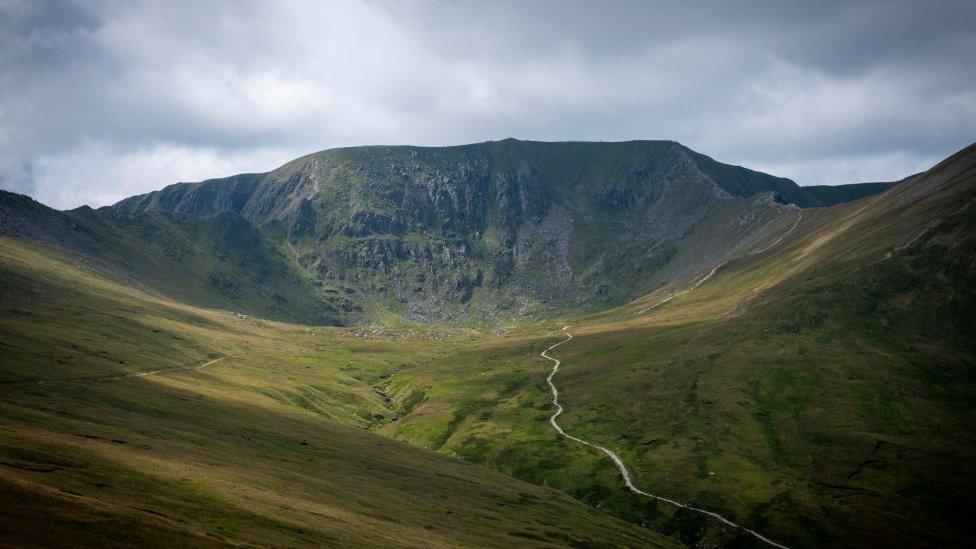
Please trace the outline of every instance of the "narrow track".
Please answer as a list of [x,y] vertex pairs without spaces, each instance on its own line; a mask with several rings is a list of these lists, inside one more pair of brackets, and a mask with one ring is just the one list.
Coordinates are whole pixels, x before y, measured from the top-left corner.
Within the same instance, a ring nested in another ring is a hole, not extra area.
[[48,380],[24,381],[18,381],[0,384],[0,386],[39,385],[49,385],[111,381],[123,380],[131,378],[146,377],[161,374],[194,370],[198,370],[224,360],[229,357],[221,357],[204,363],[188,366],[169,368],[160,368],[158,369],[116,374],[110,376],[88,377],[71,378]]
[[775,542],[753,530],[739,525],[722,516],[717,513],[699,508],[668,498],[649,493],[638,488],[633,484],[630,473],[620,457],[614,452],[607,448],[566,433],[558,423],[557,418],[564,410],[558,399],[558,390],[553,380],[562,361],[548,355],[548,352],[574,338],[567,330],[571,326],[563,326],[566,338],[550,346],[540,353],[541,356],[553,362],[553,367],[547,379],[552,395],[552,402],[556,409],[548,421],[557,433],[571,440],[601,451],[607,455],[613,461],[620,473],[627,488],[637,494],[709,516],[731,527],[748,533],[757,539],[769,545],[783,549],[788,549],[787,546]]
[[[638,488],[634,485],[629,471],[618,454],[607,448],[566,433],[557,421],[557,417],[563,413],[564,409],[558,400],[559,392],[553,380],[558,371],[561,361],[550,356],[548,352],[574,338],[568,330],[571,326],[564,326],[565,339],[552,345],[541,352],[540,356],[553,362],[553,367],[547,378],[547,382],[551,390],[553,404],[556,410],[549,419],[549,423],[558,434],[579,443],[601,451],[607,455],[614,463],[621,475],[627,488],[634,493],[711,517],[730,527],[740,530],[771,546],[783,549],[789,549],[784,545],[780,544],[751,529],[739,525],[717,513],[696,507],[665,497],[649,493]],[[639,315],[656,308],[699,287],[714,276],[716,272],[732,259],[728,259],[717,264],[705,275],[688,288],[653,304],[637,311],[633,315]],[[802,220],[802,210],[799,210],[796,220],[792,226],[775,240],[763,248],[741,256],[747,257],[763,253],[778,245],[797,228]]]
[[[703,277],[690,287],[682,291],[676,293],[654,304],[639,310],[634,313],[635,316],[656,308],[680,296],[688,293],[694,290],[710,279],[721,268],[734,258],[730,258],[716,265]],[[794,224],[774,241],[763,248],[746,254],[739,257],[748,257],[760,254],[769,250],[777,245],[793,232],[798,226],[802,219],[802,210],[799,210],[797,218]]]

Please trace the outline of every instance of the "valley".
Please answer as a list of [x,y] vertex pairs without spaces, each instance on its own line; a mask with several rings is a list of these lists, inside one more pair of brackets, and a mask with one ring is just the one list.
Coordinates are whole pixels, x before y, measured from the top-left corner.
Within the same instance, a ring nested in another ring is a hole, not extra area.
[[[972,145],[930,170],[894,185],[812,194],[786,180],[718,163],[670,141],[603,144],[501,141],[453,148],[358,148],[318,152],[272,172],[172,187],[102,209],[59,212],[7,192],[0,201],[0,408],[3,539],[15,544],[72,540],[108,545],[139,543],[202,545],[557,546],[963,546],[971,534],[964,515],[976,499],[974,296],[976,150]],[[43,529],[18,526],[37,513],[45,517]],[[853,201],[826,204],[827,197],[849,193]]]

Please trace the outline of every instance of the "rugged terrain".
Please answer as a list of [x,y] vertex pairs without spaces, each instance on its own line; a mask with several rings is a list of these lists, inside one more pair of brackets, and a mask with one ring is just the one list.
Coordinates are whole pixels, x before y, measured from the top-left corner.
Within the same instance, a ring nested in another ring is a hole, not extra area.
[[95,211],[86,208],[60,214],[35,204],[30,212],[13,197],[6,197],[3,233],[25,234],[95,258],[118,280],[199,305],[226,308],[282,320],[338,324],[380,320],[391,314],[411,320],[488,323],[598,310],[623,303],[717,260],[732,256],[793,221],[789,204],[812,206],[882,190],[877,186],[857,186],[829,195],[804,189],[791,181],[714,161],[675,142],[649,141],[618,143],[544,143],[507,140],[455,147],[365,147],[328,150],[300,158],[272,172],[172,186]]
[[563,338],[560,328],[571,323],[574,339],[550,353],[563,362],[557,382],[565,411],[559,422],[568,432],[620,453],[641,489],[714,511],[790,546],[965,545],[972,533],[959,526],[976,499],[976,433],[972,428],[975,393],[976,294],[972,292],[976,260],[976,147],[970,147],[924,174],[909,179],[876,197],[827,209],[806,210],[796,230],[764,252],[743,254],[723,265],[706,282],[683,294],[711,271],[705,269],[626,306],[586,317],[561,319],[486,340],[465,355],[391,377],[388,392],[427,391],[428,405],[380,430],[520,477],[564,489],[582,499],[695,545],[703,536],[754,543],[740,532],[715,533],[715,520],[623,491],[617,470],[604,454],[554,436],[547,422],[553,410],[542,372],[518,374],[525,365],[552,367],[537,353]]
[[[317,152],[270,173],[174,186],[102,209],[58,212],[8,192],[0,197],[0,393],[2,537],[12,543],[155,543],[495,545],[658,545],[763,546],[761,540],[703,514],[629,492],[607,455],[556,434],[551,425],[550,362],[539,356],[571,327],[574,338],[549,353],[562,362],[554,382],[565,410],[558,422],[567,432],[619,454],[640,490],[717,513],[789,547],[850,546],[965,546],[971,537],[966,511],[976,503],[975,352],[976,146],[899,183],[811,191],[779,178],[716,162],[672,142],[540,143],[505,141],[451,148],[374,147]],[[40,514],[46,528],[22,529],[24,517]]]
[[[477,546],[622,544],[672,546],[672,541],[585,506],[566,495],[364,431],[393,413],[371,387],[375,380],[433,356],[430,340],[444,335],[422,327],[397,342],[365,341],[353,331],[281,324],[181,305],[106,280],[56,254],[39,254],[6,238],[0,241],[0,284],[4,310],[0,323],[0,440],[0,544],[7,546],[207,546],[212,545]],[[451,334],[463,343],[464,333]]]

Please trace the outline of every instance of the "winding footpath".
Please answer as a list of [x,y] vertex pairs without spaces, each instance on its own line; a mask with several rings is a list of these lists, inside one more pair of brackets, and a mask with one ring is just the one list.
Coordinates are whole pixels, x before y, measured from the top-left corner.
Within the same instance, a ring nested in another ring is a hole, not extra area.
[[748,533],[757,539],[774,547],[785,549],[789,548],[770,539],[751,529],[741,526],[714,512],[699,508],[668,498],[643,491],[634,485],[629,471],[619,456],[612,450],[569,434],[558,424],[557,418],[564,410],[558,399],[558,390],[553,380],[558,371],[561,361],[548,355],[548,352],[574,338],[567,330],[571,326],[564,326],[563,330],[567,338],[552,345],[540,353],[541,356],[553,362],[553,367],[547,379],[552,395],[552,402],[556,410],[550,418],[549,422],[556,432],[569,439],[603,452],[613,461],[620,473],[627,488],[634,493],[709,516],[731,527]]
[[[634,485],[629,471],[621,458],[612,450],[569,434],[557,422],[558,417],[565,410],[559,402],[559,392],[553,380],[561,364],[560,360],[549,356],[549,352],[573,339],[572,334],[568,332],[569,326],[561,328],[566,337],[542,351],[539,355],[553,363],[553,367],[546,380],[550,388],[555,411],[549,419],[549,423],[558,434],[571,440],[603,452],[614,462],[627,488],[634,493],[711,517],[730,527],[740,530],[771,546],[783,549],[789,548],[772,540],[753,530],[737,524],[717,513],[696,507],[665,497],[649,493],[638,488]],[[633,314],[638,315],[664,304],[681,295],[687,294],[700,286],[708,280],[723,266],[731,260],[726,260],[716,265],[707,274],[686,290],[676,293]],[[803,218],[801,209],[794,224],[777,239],[762,249],[746,254],[744,257],[760,254],[776,246],[795,230]]]
[[765,247],[747,254],[746,257],[760,254],[776,246],[794,231],[798,226],[802,220],[802,215],[803,211],[801,208],[798,212],[797,218],[791,228],[781,235],[774,241]]
[[198,370],[222,361],[229,358],[225,356],[211,360],[207,362],[199,364],[187,366],[170,368],[161,368],[157,369],[116,374],[109,376],[69,378],[49,380],[21,381],[0,384],[0,386],[27,385],[46,385],[114,381],[123,380],[133,378],[146,377],[161,374],[194,370]]
[[[713,267],[707,274],[690,287],[682,291],[676,293],[652,305],[636,311],[634,315],[640,315],[648,311],[658,307],[682,295],[684,295],[694,290],[710,279],[721,268],[734,258],[721,262]],[[777,238],[777,239],[762,249],[751,252],[740,257],[748,257],[760,254],[776,246],[796,229],[802,220],[802,210],[799,210],[797,218],[792,227]]]

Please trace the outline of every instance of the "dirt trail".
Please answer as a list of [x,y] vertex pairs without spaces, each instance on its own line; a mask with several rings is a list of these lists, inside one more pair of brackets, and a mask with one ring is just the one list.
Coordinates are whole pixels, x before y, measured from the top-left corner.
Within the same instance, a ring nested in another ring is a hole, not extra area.
[[2,386],[23,385],[40,385],[110,381],[141,377],[146,377],[159,374],[193,370],[197,370],[211,365],[224,360],[229,357],[221,357],[204,363],[190,366],[170,368],[163,368],[134,372],[95,377],[71,378],[61,379],[3,383]]
[[703,284],[716,274],[716,272],[730,261],[743,257],[748,257],[760,254],[776,246],[796,229],[802,220],[802,210],[799,209],[797,219],[790,229],[785,232],[774,241],[762,249],[734,258],[727,259],[716,265],[703,277],[690,287],[682,291],[676,293],[654,304],[639,310],[634,313],[635,316],[656,308],[682,295],[684,295],[694,290]]
[[913,237],[903,244],[894,248],[883,256],[882,261],[890,259],[894,253],[904,250],[910,247],[932,230],[938,227],[948,219],[953,217],[963,212],[971,206],[974,200],[971,200],[957,210],[945,217],[936,219],[925,226]]
[[[556,420],[565,411],[558,400],[559,392],[553,380],[558,371],[561,361],[550,356],[548,352],[574,338],[567,330],[571,326],[564,326],[565,339],[550,346],[539,354],[544,358],[553,362],[553,368],[547,378],[547,382],[551,390],[553,405],[556,409],[548,422],[558,434],[579,443],[601,451],[613,461],[621,475],[627,488],[637,494],[709,516],[731,527],[748,533],[757,539],[771,546],[787,549],[784,545],[775,542],[755,531],[735,523],[717,513],[679,502],[675,500],[643,491],[634,485],[629,471],[619,456],[609,449],[566,433]],[[715,275],[717,271],[734,258],[730,258],[716,265],[703,277],[688,288],[633,313],[639,315],[662,305],[699,287]],[[799,210],[795,223],[774,241],[762,248],[738,257],[747,257],[763,253],[778,245],[788,236],[796,230],[802,220],[802,210]]]
[[557,418],[564,410],[558,400],[558,390],[553,380],[558,371],[561,361],[548,355],[548,352],[574,338],[567,330],[570,326],[562,327],[567,338],[550,346],[540,353],[541,356],[553,362],[553,367],[547,379],[552,395],[552,402],[556,410],[550,418],[549,422],[557,433],[569,439],[603,452],[613,461],[620,473],[627,488],[637,494],[709,516],[731,527],[748,533],[757,539],[772,546],[784,549],[788,549],[786,546],[773,541],[753,530],[743,527],[714,512],[702,509],[667,498],[646,492],[638,488],[633,484],[630,473],[620,457],[610,449],[590,442],[566,433],[558,423]]

